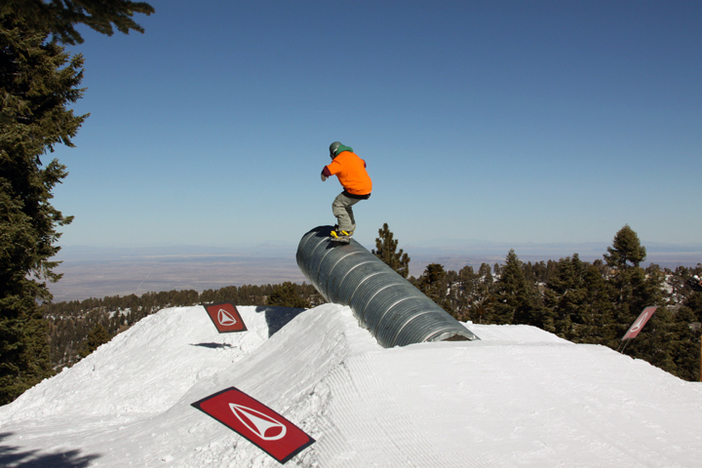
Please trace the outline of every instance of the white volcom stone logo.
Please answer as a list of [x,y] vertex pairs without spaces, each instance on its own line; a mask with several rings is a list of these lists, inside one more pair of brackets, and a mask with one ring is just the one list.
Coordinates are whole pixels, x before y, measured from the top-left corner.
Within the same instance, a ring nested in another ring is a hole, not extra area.
[[263,440],[268,441],[275,441],[283,438],[286,434],[287,429],[285,425],[263,413],[248,407],[241,405],[230,403],[230,408],[234,414],[246,427]]
[[650,313],[646,312],[644,312],[639,319],[632,326],[630,330],[630,332],[635,332],[639,330],[642,326],[642,325],[647,319]]
[[223,309],[219,309],[218,316],[218,320],[221,325],[226,326],[231,326],[237,323],[236,319],[229,313],[225,310]]

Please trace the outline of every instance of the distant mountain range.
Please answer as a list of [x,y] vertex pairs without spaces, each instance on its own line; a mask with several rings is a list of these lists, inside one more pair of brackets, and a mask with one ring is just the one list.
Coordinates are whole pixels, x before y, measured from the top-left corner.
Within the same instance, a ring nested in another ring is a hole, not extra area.
[[[233,247],[169,246],[128,248],[64,247],[56,258],[64,262],[56,270],[65,275],[60,281],[49,286],[56,302],[120,295],[141,294],[146,292],[191,289],[200,291],[232,285],[257,284],[276,284],[288,281],[302,283],[305,279],[295,262],[296,242],[288,245],[273,244]],[[411,246],[399,245],[411,258],[409,275],[420,276],[429,263],[440,263],[448,270],[457,271],[467,265],[478,267],[483,263],[503,263],[508,252],[513,249],[522,262],[535,262],[560,259],[578,253],[581,260],[590,262],[603,257],[609,244],[604,242],[538,244],[534,243],[512,244],[484,241],[460,241],[447,239],[434,241],[433,245]],[[682,245],[641,242],[647,249],[647,264],[655,263],[663,267],[674,269],[678,266],[694,266],[702,261],[702,244]],[[375,246],[367,243],[366,248],[370,250]]]

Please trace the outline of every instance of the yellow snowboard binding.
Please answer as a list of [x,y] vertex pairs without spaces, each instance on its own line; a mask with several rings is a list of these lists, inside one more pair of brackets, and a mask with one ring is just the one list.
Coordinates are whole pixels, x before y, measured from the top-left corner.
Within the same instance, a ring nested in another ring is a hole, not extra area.
[[353,233],[353,231],[338,230],[338,228],[330,232],[330,237],[332,241],[342,243],[350,243]]

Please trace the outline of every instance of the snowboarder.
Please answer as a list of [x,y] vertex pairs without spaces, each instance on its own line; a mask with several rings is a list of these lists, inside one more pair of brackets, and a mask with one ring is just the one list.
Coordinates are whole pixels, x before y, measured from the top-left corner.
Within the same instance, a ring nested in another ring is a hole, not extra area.
[[337,220],[337,224],[330,234],[333,240],[344,242],[349,242],[356,228],[352,206],[360,201],[370,198],[372,189],[372,182],[366,170],[366,163],[354,153],[352,148],[343,145],[336,141],[331,144],[329,149],[332,162],[323,168],[321,175],[322,182],[332,175],[337,176],[344,190],[337,196],[332,204],[332,211]]

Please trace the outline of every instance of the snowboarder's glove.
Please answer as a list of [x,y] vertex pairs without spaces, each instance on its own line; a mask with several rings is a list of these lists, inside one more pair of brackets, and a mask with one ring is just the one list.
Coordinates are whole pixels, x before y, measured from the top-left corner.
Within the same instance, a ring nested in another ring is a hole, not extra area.
[[326,176],[325,175],[323,171],[321,174],[321,178],[322,182],[326,181],[328,177]]

